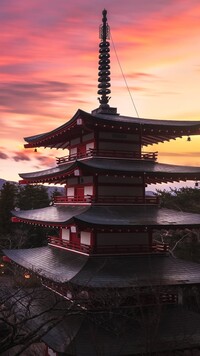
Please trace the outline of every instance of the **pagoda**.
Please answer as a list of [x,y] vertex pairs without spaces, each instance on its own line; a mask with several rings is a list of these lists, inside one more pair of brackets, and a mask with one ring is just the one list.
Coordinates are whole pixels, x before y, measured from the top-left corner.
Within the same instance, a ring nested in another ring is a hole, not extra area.
[[[187,350],[200,352],[200,316],[197,312],[189,310],[185,307],[186,296],[200,284],[200,264],[194,263],[176,258],[170,253],[168,244],[155,239],[156,234],[176,230],[200,230],[200,215],[161,208],[158,195],[148,195],[146,191],[150,184],[200,180],[200,167],[190,167],[159,163],[157,159],[158,153],[146,150],[146,146],[176,139],[200,134],[200,121],[182,121],[147,119],[120,115],[117,110],[109,105],[110,97],[110,57],[109,26],[107,20],[107,11],[103,10],[102,24],[100,28],[98,87],[99,107],[89,113],[79,109],[70,120],[52,131],[25,138],[25,147],[35,149],[42,147],[66,150],[65,155],[56,159],[55,167],[40,171],[20,174],[22,184],[56,184],[63,185],[65,189],[64,195],[55,197],[50,207],[39,209],[13,212],[13,221],[53,228],[54,232],[48,238],[48,245],[36,248],[3,251],[13,263],[29,273],[37,276],[50,293],[55,293],[68,300],[77,300],[85,314],[71,316],[42,337],[48,348],[46,355],[83,355],[92,356],[99,355],[175,355],[177,351],[182,355]],[[73,335],[70,339],[67,335],[67,329]],[[140,315],[145,321],[142,326]]]

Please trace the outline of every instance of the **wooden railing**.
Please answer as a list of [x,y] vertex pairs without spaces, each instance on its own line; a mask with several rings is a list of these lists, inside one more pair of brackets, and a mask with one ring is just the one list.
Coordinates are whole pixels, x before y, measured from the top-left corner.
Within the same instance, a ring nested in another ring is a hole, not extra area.
[[87,152],[67,155],[62,157],[58,157],[56,158],[57,164],[61,164],[74,160],[78,158],[93,157],[97,156],[115,158],[136,159],[140,159],[153,160],[153,161],[157,160],[157,158],[158,152],[136,152],[124,151],[108,150],[104,150],[90,149],[86,151]]
[[80,291],[72,288],[67,284],[57,283],[47,279],[43,279],[42,283],[45,287],[50,289],[57,293],[62,295],[69,300],[77,301],[73,307],[80,309],[80,308],[95,309],[105,309],[106,304],[108,306],[110,311],[111,306],[114,305],[113,301],[117,296],[117,306],[120,302],[120,306],[123,307],[132,306],[141,308],[141,306],[149,306],[167,304],[178,304],[178,295],[176,291],[170,292],[164,292],[156,290],[149,292],[149,294],[141,292],[138,287],[136,292],[135,289],[131,287],[125,291],[122,291],[112,288],[108,290],[103,290],[91,291],[86,287]]
[[75,250],[89,254],[92,250],[92,247],[88,245],[82,244],[78,244],[73,242],[65,241],[58,237],[52,236],[48,236],[48,240],[49,244],[58,245],[56,246],[67,248],[73,250]]
[[124,253],[136,253],[140,254],[153,253],[163,253],[169,251],[169,246],[166,244],[158,244],[154,243],[151,245],[140,244],[126,245],[115,245],[109,246],[111,245],[105,245],[99,246],[96,248],[96,252],[101,254]]
[[161,293],[159,297],[159,300],[161,304],[177,304],[178,302],[178,295],[174,293]]
[[154,204],[159,204],[159,197],[155,195],[156,196],[144,196],[146,197],[138,196],[132,196],[134,197],[128,196],[98,196],[98,198],[95,198],[95,196],[87,195],[83,196],[55,196],[54,198],[54,202],[55,204],[76,203],[87,203],[108,204]]
[[[139,294],[135,300],[135,305],[141,305],[146,306],[150,305],[167,304],[177,304],[178,302],[178,295],[175,293],[171,293],[165,292],[167,293],[162,292],[160,293],[157,291],[156,291],[149,294],[145,294],[143,293]],[[126,304],[128,304],[127,302]]]
[[140,196],[98,196],[97,200],[93,199],[98,203],[100,203],[104,204],[108,203],[119,204],[142,204],[158,204],[159,202],[159,197],[157,196],[144,196],[146,197]]
[[91,203],[93,198],[91,197],[93,196],[87,195],[85,196],[55,196],[53,199],[53,200],[55,204],[58,203],[63,203],[61,204],[66,203]]
[[164,253],[169,251],[169,245],[164,243],[154,243],[151,245],[140,244],[124,245],[103,245],[95,247],[86,245],[84,244],[77,244],[73,242],[67,241],[65,241],[58,237],[52,236],[48,236],[48,240],[49,244],[55,245],[61,247],[67,248],[73,250],[79,251],[84,253],[91,254],[89,253],[96,254],[119,254],[128,253],[126,254],[132,253],[136,254],[157,253]]

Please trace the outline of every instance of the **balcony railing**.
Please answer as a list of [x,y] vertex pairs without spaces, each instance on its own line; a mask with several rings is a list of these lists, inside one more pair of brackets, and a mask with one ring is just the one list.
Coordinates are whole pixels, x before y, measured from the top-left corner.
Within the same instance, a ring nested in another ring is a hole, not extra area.
[[[121,204],[158,204],[159,202],[159,197],[157,196],[144,196],[146,197],[140,196],[102,196],[98,196],[97,201],[97,203],[106,204],[106,203]],[[95,202],[95,199],[94,200]]]
[[165,253],[169,251],[169,245],[164,243],[154,243],[151,245],[140,244],[124,245],[104,245],[98,246],[96,247],[83,244],[78,244],[73,242],[67,241],[65,241],[58,237],[52,236],[48,236],[48,242],[51,244],[61,247],[67,248],[69,249],[79,251],[88,254],[92,253],[93,254],[128,254],[132,253],[135,254],[158,253]]
[[108,150],[104,150],[90,149],[86,151],[87,152],[67,155],[62,157],[58,157],[56,158],[57,164],[61,164],[74,160],[78,158],[93,157],[97,156],[115,158],[136,159],[140,159],[151,160],[156,161],[157,159],[158,152],[136,152],[124,151]]
[[106,254],[118,253],[116,254],[125,253],[145,254],[148,253],[163,253],[169,251],[169,246],[166,244],[159,243],[154,243],[151,245],[140,244],[126,245],[111,245],[113,246],[105,245],[99,246],[96,248],[96,252],[100,254]]
[[52,236],[48,236],[48,242],[51,244],[61,247],[67,248],[72,250],[76,250],[81,252],[89,254],[92,250],[92,247],[88,245],[82,244],[81,245],[73,242],[65,241],[58,237]]
[[144,196],[146,197],[138,196],[132,196],[134,197],[128,196],[98,196],[98,199],[93,196],[89,195],[84,195],[86,196],[55,196],[54,198],[54,202],[55,204],[76,203],[86,203],[107,204],[150,204],[156,205],[154,204],[159,204],[159,197],[157,196]]
[[53,200],[55,204],[57,203],[61,204],[70,203],[91,203],[93,198],[89,195],[85,195],[87,196],[55,196],[53,199]]
[[71,288],[66,284],[57,283],[47,279],[43,279],[42,283],[45,287],[50,289],[57,293],[62,295],[69,300],[77,301],[73,306],[80,311],[80,307],[86,309],[84,308],[95,309],[105,309],[105,306],[108,306],[110,311],[111,306],[114,305],[113,300],[117,299],[117,305],[124,307],[132,306],[141,308],[141,306],[150,306],[164,304],[178,304],[178,296],[177,291],[170,292],[166,292],[158,290],[153,290],[147,294],[146,292],[142,293],[139,287],[135,293],[134,289],[131,286],[125,290],[116,289],[112,288],[106,291],[101,289],[95,290],[90,290],[86,287],[80,291]]

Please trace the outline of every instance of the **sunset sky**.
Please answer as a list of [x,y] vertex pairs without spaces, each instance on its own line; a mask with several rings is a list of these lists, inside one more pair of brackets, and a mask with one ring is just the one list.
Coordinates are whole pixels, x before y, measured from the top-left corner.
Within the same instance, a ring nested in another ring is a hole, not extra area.
[[[69,120],[79,108],[89,112],[98,107],[97,94],[99,27],[102,17],[102,11],[105,7],[108,12],[108,22],[111,28],[111,36],[127,83],[140,117],[157,119],[182,120],[200,120],[200,0],[194,0],[75,0],[0,0],[0,145],[0,178],[18,181],[18,172],[27,172],[39,170],[55,165],[55,157],[66,155],[66,151],[43,149],[37,151],[23,149],[24,137],[52,130]],[[198,166],[200,165],[200,137],[192,137],[191,143],[185,138],[145,149],[159,151],[159,162]],[[111,96],[110,105],[117,108],[121,115],[137,116],[119,66],[111,40]]]

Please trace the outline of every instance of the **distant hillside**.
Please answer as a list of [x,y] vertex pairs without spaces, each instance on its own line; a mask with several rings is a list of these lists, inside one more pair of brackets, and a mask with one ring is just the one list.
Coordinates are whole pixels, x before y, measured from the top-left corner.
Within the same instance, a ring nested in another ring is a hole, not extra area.
[[1,189],[3,185],[6,181],[7,180],[1,179],[0,180],[0,189]]
[[55,189],[60,193],[61,193],[63,196],[65,191],[63,187],[55,186],[56,187],[48,186],[45,185],[46,189],[47,187],[49,197],[51,197],[53,193],[55,190]]
[[[51,196],[53,193],[56,188],[61,194],[64,194],[64,189],[63,187],[55,186],[56,187],[49,186],[45,186],[47,189],[49,197],[51,197]],[[18,185],[18,183],[13,181],[8,181],[4,179],[1,179],[0,177],[0,190],[1,190],[4,184],[4,183],[8,182],[13,183],[17,185]]]
[[[2,189],[2,187],[4,184],[5,182],[6,184],[7,180],[3,179],[0,178],[0,189]],[[8,181],[11,183],[13,183],[17,184],[19,183],[12,181]]]

